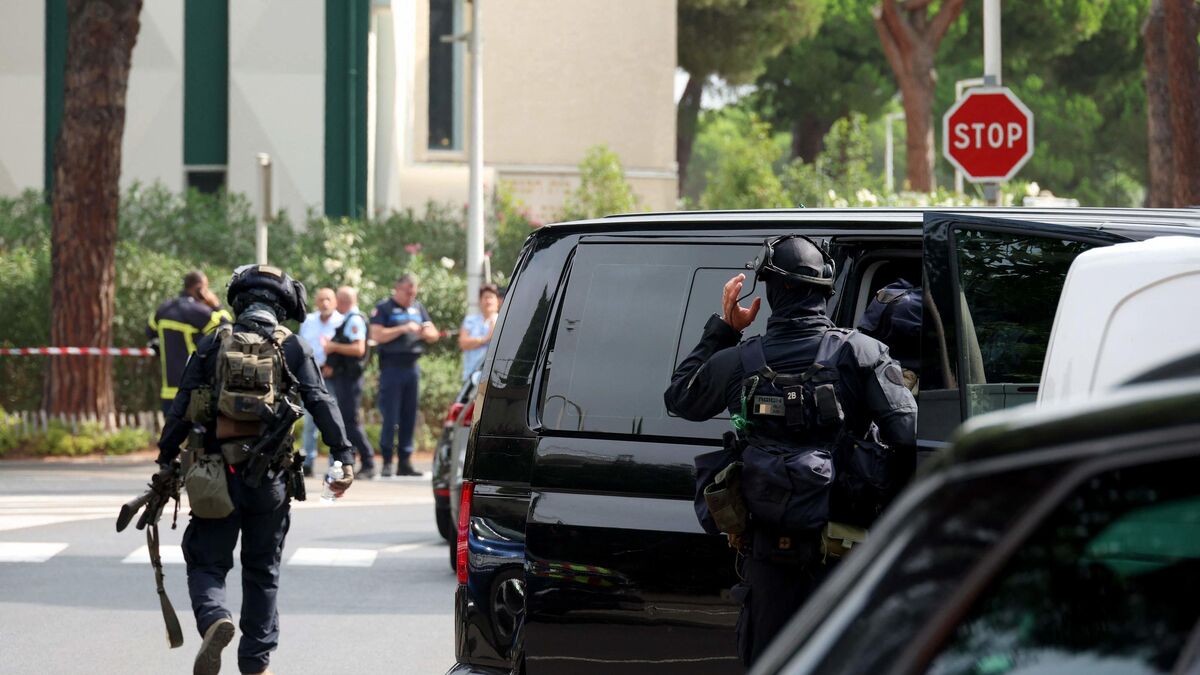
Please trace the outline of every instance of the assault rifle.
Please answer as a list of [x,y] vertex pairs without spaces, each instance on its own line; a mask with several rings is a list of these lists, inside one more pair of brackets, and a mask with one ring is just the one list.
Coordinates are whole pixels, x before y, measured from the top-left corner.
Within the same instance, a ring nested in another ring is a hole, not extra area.
[[172,529],[176,528],[182,482],[179,463],[174,461],[170,466],[164,467],[153,475],[146,491],[128,502],[121,507],[116,523],[117,532],[123,531],[138,512],[143,512],[136,525],[136,529],[145,529],[149,554],[155,573],[157,591],[166,627],[169,646],[175,648],[183,645],[182,630],[179,621],[165,590],[163,568],[160,553],[158,523],[169,500],[175,501]]
[[[241,447],[248,457],[241,477],[247,486],[254,488],[258,487],[268,470],[273,466],[282,466],[293,451],[291,440],[291,434],[295,424],[303,415],[303,409],[298,405],[288,400],[286,396],[280,396],[272,418],[267,424],[264,431],[253,445],[247,444]],[[306,497],[302,474],[300,480],[289,479],[289,489],[293,497],[299,501],[304,501]],[[300,461],[298,457],[294,457],[290,473],[298,473]]]

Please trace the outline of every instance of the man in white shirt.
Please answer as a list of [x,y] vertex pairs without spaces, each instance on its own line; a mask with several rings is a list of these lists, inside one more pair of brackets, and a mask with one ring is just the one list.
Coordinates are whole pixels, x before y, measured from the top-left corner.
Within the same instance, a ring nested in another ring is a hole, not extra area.
[[[344,317],[335,308],[336,298],[332,288],[319,288],[314,297],[314,305],[318,311],[309,313],[299,329],[299,334],[312,349],[313,355],[319,369],[325,364],[326,356],[322,338],[326,340],[332,338]],[[304,476],[312,476],[315,459],[317,455],[316,426],[310,414],[305,412],[303,435],[303,446],[305,453]],[[325,388],[330,389],[327,380]]]

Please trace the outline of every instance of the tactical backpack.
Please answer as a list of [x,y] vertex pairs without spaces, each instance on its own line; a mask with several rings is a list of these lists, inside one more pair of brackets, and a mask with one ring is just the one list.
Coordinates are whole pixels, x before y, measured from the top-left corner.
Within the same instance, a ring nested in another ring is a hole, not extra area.
[[[220,426],[222,416],[233,422],[235,427],[248,428],[238,422],[260,423],[271,417],[279,397],[285,389],[281,350],[277,346],[292,333],[285,327],[279,324],[273,331],[274,343],[263,335],[253,331],[234,332],[231,325],[218,328],[217,338],[220,343],[216,368],[215,388],[216,410]],[[260,427],[255,426],[253,432],[237,435],[255,435]]]
[[865,334],[887,344],[893,353],[905,356],[919,354],[923,309],[923,295],[921,287],[917,287],[903,278],[880,289],[868,304],[857,328]]
[[[747,433],[741,452],[742,469],[741,476],[743,495],[752,517],[774,526],[790,530],[814,530],[824,527],[831,518],[831,496],[835,479],[834,450],[843,433],[844,415],[836,384],[840,376],[835,366],[837,355],[853,331],[829,329],[822,337],[814,362],[800,375],[777,373],[766,364],[760,337],[751,338],[739,344],[739,354],[746,377],[742,384],[742,413],[734,418],[743,424]],[[786,438],[764,434],[757,428],[766,418],[772,418],[786,430]]]

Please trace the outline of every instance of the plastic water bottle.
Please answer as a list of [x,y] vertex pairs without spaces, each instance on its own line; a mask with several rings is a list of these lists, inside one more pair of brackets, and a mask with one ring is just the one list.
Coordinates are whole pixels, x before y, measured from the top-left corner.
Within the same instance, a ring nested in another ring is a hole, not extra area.
[[335,502],[338,498],[331,488],[330,484],[335,481],[343,479],[345,474],[343,470],[341,461],[334,461],[327,472],[324,481],[324,489],[321,498],[321,502],[331,503]]

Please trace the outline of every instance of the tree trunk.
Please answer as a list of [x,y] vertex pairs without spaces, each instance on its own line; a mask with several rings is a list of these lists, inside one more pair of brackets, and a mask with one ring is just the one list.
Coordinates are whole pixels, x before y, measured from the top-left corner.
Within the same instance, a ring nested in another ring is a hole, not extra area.
[[[934,95],[934,82],[931,69],[923,70],[917,69],[914,77],[901,81],[902,100],[905,113],[906,139],[906,171],[907,189],[918,192],[932,192],[935,187],[934,165],[935,159],[934,130],[932,106]],[[918,64],[922,59],[918,56],[915,60]],[[927,56],[932,62],[932,54]]]
[[884,52],[892,69],[902,95],[906,118],[906,164],[908,189],[923,192],[934,190],[934,146],[933,99],[936,77],[934,67],[935,55],[948,29],[961,13],[965,0],[943,0],[933,15],[929,14],[931,2],[907,2],[900,6],[896,0],[883,0],[873,10],[874,23]]
[[1197,24],[1200,19],[1195,0],[1166,0],[1164,9],[1168,78],[1170,89],[1170,115],[1172,130],[1172,161],[1174,169],[1173,204],[1179,207],[1200,205],[1200,53],[1197,49]]
[[1148,185],[1146,205],[1150,207],[1167,207],[1173,204],[1173,178],[1172,135],[1170,111],[1170,87],[1167,70],[1167,49],[1163,0],[1154,0],[1142,32],[1145,51],[1148,139]]
[[[52,206],[52,309],[51,342],[57,346],[111,346],[115,283],[115,260],[122,136],[125,119],[125,100],[132,53],[139,28],[140,0],[69,0],[67,10],[68,29],[63,118],[55,146]],[[111,357],[69,356],[50,359],[45,405],[51,413],[90,412],[105,415],[114,410]]]
[[832,121],[823,119],[813,115],[805,115],[793,123],[792,136],[792,156],[799,159],[808,164],[813,163],[823,150],[824,137],[832,126]]
[[679,198],[683,196],[688,167],[695,137],[705,77],[690,74],[677,108],[677,168],[678,175],[677,194]]

